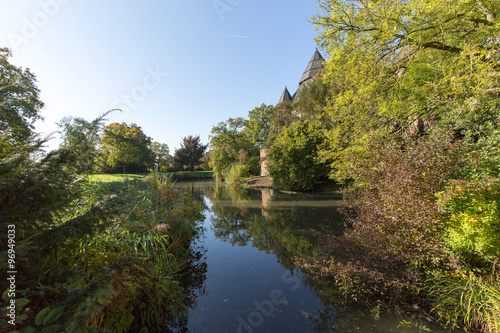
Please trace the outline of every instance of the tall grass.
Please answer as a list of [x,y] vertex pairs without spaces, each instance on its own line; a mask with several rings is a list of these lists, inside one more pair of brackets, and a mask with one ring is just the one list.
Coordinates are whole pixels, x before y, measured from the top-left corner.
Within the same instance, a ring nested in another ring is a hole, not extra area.
[[471,272],[467,275],[459,276],[438,276],[429,281],[433,285],[431,289],[430,295],[434,297],[435,305],[433,311],[438,315],[440,319],[455,327],[462,325],[475,328],[483,332],[494,333],[500,332],[500,278],[497,274],[484,278]]

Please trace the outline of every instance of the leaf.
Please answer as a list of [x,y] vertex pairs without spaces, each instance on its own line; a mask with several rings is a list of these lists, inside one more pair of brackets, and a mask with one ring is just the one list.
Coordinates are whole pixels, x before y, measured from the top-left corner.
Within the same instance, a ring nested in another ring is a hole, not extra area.
[[37,315],[35,319],[35,325],[39,326],[40,324],[41,326],[45,318],[50,311],[50,307],[45,307],[47,308],[42,309]]
[[43,321],[43,325],[47,326],[48,325],[49,325],[59,318],[63,312],[64,310],[64,305],[63,307],[59,307],[49,312]]
[[34,327],[30,326],[28,327],[26,327],[21,330],[20,333],[35,333],[36,331],[36,329]]
[[16,302],[16,309],[19,311],[23,309],[25,305],[26,305],[30,302],[29,301],[27,298],[23,298],[21,299],[17,299]]
[[9,300],[10,298],[8,295],[8,294],[10,290],[11,289],[6,289],[4,293],[2,295],[2,299],[5,301]]
[[[53,333],[58,331],[63,327],[60,325],[54,325],[46,327],[40,332],[43,333]],[[55,308],[54,310],[56,310]]]
[[29,317],[25,314],[23,314],[16,317],[16,323],[21,323]]

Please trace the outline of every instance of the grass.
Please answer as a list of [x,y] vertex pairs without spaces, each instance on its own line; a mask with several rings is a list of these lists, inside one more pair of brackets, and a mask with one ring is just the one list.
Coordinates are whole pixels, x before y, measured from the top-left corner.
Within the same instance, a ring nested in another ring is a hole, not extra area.
[[[148,176],[144,174],[103,174],[99,175],[92,175],[90,180],[101,183],[124,182],[130,180],[142,179]],[[213,179],[213,171],[197,171],[193,172],[187,171],[182,171],[180,172],[169,172],[164,174],[172,175],[172,180],[176,180],[180,181],[185,180],[206,180]]]
[[99,175],[92,175],[90,180],[101,183],[122,182],[129,180],[141,179],[145,177],[145,175],[127,174],[103,174]]

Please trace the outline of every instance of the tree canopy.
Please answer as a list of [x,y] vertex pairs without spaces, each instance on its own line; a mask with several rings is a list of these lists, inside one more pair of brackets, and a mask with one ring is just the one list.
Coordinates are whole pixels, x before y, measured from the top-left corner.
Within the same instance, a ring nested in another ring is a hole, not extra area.
[[259,149],[252,141],[248,133],[248,120],[238,116],[238,118],[229,118],[226,122],[221,122],[212,128],[210,139],[210,164],[214,171],[214,174],[217,179],[224,179],[224,174],[230,170],[233,164],[239,163],[240,156],[245,155],[247,157],[259,155]]
[[5,48],[0,48],[0,133],[2,137],[2,144],[0,147],[0,153],[4,154],[8,149],[9,146],[15,142],[21,142],[33,134],[33,125],[36,120],[42,119],[40,112],[44,105],[39,96],[40,92],[36,84],[36,79],[35,75],[31,73],[29,69],[24,69],[12,65],[9,61],[11,54],[10,50]]
[[145,135],[139,126],[135,124],[128,125],[125,123],[113,123],[108,125],[104,126],[101,139],[102,145],[102,152],[105,160],[108,165],[113,168],[120,168],[124,173],[128,170],[135,169],[138,171],[145,171],[153,166],[154,158],[151,148],[151,138]]
[[335,126],[329,134],[331,145],[326,153],[334,162],[333,168],[341,171],[336,175],[342,178],[341,173],[348,174],[349,166],[342,163],[346,156],[362,153],[364,143],[372,135],[383,136],[403,131],[420,118],[429,128],[455,127],[463,130],[496,117],[498,108],[499,78],[499,7],[496,1],[402,1],[392,0],[383,2],[371,1],[321,0],[320,4],[324,12],[312,19],[319,30],[318,40],[330,54],[324,70],[325,79],[334,84],[337,91],[329,104],[329,117]]
[[253,143],[257,145],[259,148],[263,148],[267,141],[269,133],[269,131],[275,108],[271,105],[262,104],[262,105],[251,110],[248,114],[248,122],[246,126],[248,129],[250,137]]
[[194,171],[196,166],[200,165],[202,162],[201,160],[208,146],[201,143],[200,136],[194,136],[190,135],[182,139],[181,146],[179,149],[176,149],[174,157],[174,164],[180,168],[186,169],[190,171]]

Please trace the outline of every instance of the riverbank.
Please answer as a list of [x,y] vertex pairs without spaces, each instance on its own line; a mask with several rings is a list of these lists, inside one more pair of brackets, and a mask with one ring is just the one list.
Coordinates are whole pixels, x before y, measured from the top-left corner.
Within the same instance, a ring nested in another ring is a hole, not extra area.
[[[213,179],[213,171],[181,171],[179,172],[173,172],[161,173],[161,174],[171,178],[171,180],[209,180]],[[147,178],[150,174],[97,174],[91,176],[92,181],[102,183],[123,182],[129,180],[134,180]]]

